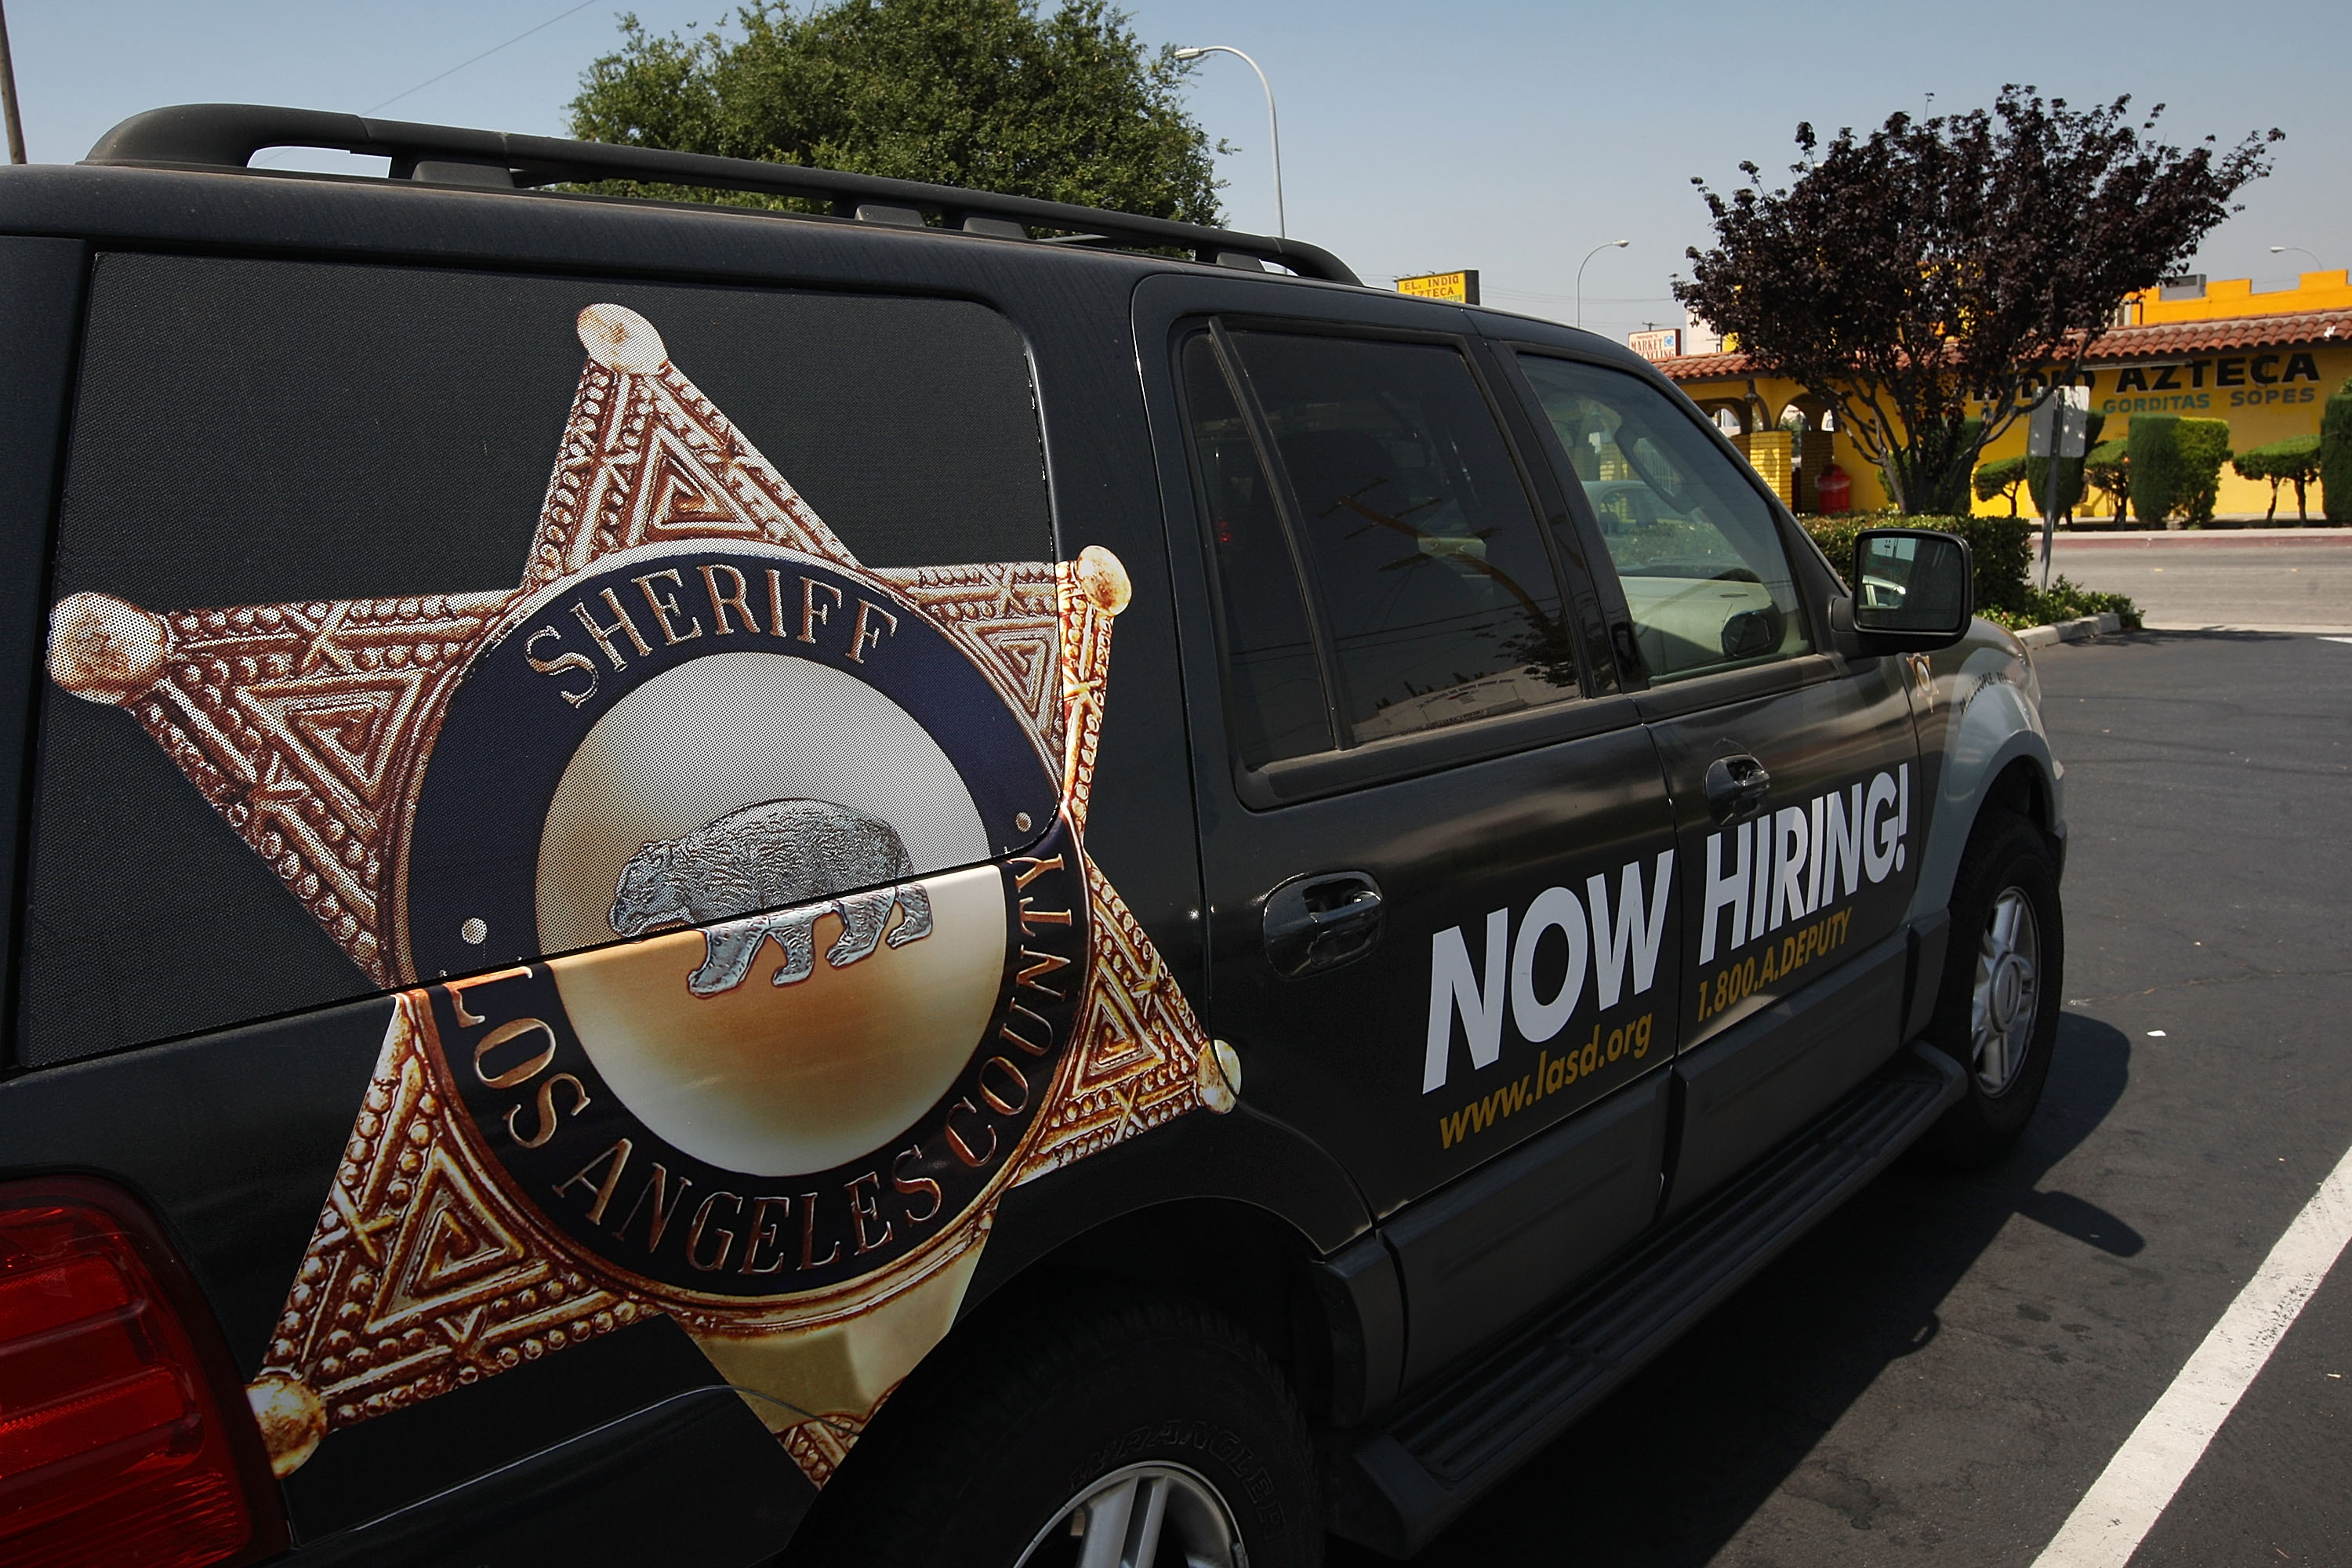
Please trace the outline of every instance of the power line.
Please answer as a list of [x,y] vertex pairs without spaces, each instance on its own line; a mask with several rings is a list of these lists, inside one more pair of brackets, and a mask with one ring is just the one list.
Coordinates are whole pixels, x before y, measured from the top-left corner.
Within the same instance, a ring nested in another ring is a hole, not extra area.
[[[362,115],[371,115],[446,79],[596,4],[598,0],[581,0],[578,4],[498,44],[361,111]],[[253,160],[256,166],[267,165],[279,150],[273,150]]]
[[583,0],[578,4],[475,56],[362,111],[365,114],[372,114],[440,81],[596,4],[598,0]]
[[[1573,296],[1554,294],[1496,287],[1485,287],[1481,292],[1505,297],[1556,302],[1572,302]],[[1592,304],[1635,304],[1673,302],[1673,296],[1610,297],[1585,295],[1585,302]]]

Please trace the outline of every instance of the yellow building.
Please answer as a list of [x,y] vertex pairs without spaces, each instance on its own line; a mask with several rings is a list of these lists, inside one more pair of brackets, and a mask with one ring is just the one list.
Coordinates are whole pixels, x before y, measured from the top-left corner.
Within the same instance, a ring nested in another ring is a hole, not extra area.
[[[2249,279],[2184,282],[2147,290],[2126,302],[2115,326],[2095,342],[2080,379],[2090,390],[2090,406],[2104,416],[2102,440],[2125,436],[2133,414],[2159,412],[2228,421],[2235,452],[2318,430],[2321,409],[2330,393],[2352,377],[2352,279],[2342,270],[2302,273],[2296,288],[2255,293]],[[1826,404],[1787,378],[1755,373],[1745,355],[1734,353],[1660,359],[1657,366],[1721,426],[1789,502],[1801,510],[1815,510],[1813,483],[1831,462],[1852,481],[1852,509],[1867,510],[1886,504],[1884,480],[1830,417]],[[2216,514],[2260,518],[2271,501],[2269,483],[2241,479],[2224,464]],[[1983,462],[2023,453],[2026,430],[2021,418],[1983,452]],[[1975,503],[1979,513],[2007,511],[2006,500]],[[2105,505],[2094,495],[2081,514],[2101,516]]]

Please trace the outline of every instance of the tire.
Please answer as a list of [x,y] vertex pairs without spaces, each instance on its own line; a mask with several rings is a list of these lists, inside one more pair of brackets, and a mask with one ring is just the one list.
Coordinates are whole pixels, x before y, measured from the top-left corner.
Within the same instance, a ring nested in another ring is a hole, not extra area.
[[1963,1098],[1942,1116],[1921,1143],[1927,1157],[1957,1168],[1981,1165],[2000,1156],[2021,1135],[2040,1100],[2050,1069],[2062,1000],[2063,961],[2063,915],[2054,858],[2040,830],[2021,816],[1988,813],[1971,837],[1956,877],[1949,938],[1929,1038],[1962,1065],[1968,1085]]
[[996,1312],[946,1364],[923,1369],[890,1400],[823,1495],[785,1563],[899,1568],[1062,1568],[1087,1561],[1083,1527],[1126,1531],[1127,1549],[1098,1560],[1142,1568],[1155,1558],[1134,1554],[1150,1515],[1160,1518],[1159,1568],[1194,1563],[1229,1568],[1317,1568],[1324,1542],[1311,1440],[1284,1376],[1256,1341],[1223,1316],[1195,1304],[1118,1296],[1039,1316]]

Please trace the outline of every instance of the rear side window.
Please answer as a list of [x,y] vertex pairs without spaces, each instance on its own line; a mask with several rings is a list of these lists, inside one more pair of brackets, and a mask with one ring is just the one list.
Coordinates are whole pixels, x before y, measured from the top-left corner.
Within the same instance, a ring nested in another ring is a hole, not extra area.
[[1212,549],[1216,563],[1234,749],[1247,765],[1329,750],[1334,742],[1316,648],[1280,505],[1259,450],[1207,333],[1190,338],[1181,353],[1197,468],[1208,510]]
[[[867,566],[1053,559],[1052,529],[1030,377],[1020,335],[1000,315],[970,301],[667,286],[418,269],[124,255],[97,261],[49,602],[87,590],[163,614],[374,598],[406,607],[513,588],[522,581],[584,359],[573,320],[589,304],[614,302],[656,323],[670,359]],[[364,994],[375,985],[229,822],[129,710],[79,700],[47,685],[37,767],[20,1056],[39,1065]],[[375,716],[342,709],[303,716],[316,752],[364,772]]]
[[1682,407],[1634,375],[1582,363],[1523,353],[1521,363],[1599,523],[1624,593],[1649,678],[1659,682],[1802,654],[1812,646],[1782,543],[1767,503]]
[[[1244,391],[1245,408],[1204,395],[1212,353],[1207,333],[1186,345],[1196,449],[1206,470],[1220,461],[1220,417],[1252,426],[1248,460],[1280,476],[1269,485],[1276,507],[1254,509],[1245,528],[1215,503],[1220,480],[1209,480],[1242,753],[1245,765],[1429,731],[1549,703],[1577,694],[1579,679],[1563,629],[1557,577],[1520,474],[1475,375],[1456,346],[1253,330],[1230,332],[1228,373]],[[1267,694],[1239,665],[1256,633],[1247,606],[1286,565],[1304,574],[1304,628],[1314,637],[1323,701],[1338,722],[1328,731],[1306,721],[1296,696],[1284,712],[1250,709]],[[1240,540],[1268,540],[1278,524],[1285,548],[1261,542],[1246,556]]]

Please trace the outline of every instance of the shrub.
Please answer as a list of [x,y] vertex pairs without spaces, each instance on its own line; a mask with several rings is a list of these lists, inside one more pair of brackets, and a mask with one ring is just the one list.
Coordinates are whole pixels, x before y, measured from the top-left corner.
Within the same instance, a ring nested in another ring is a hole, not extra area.
[[2179,508],[2186,485],[2186,468],[2179,439],[2179,415],[2148,414],[2134,416],[2127,436],[2129,494],[2132,510],[2146,523],[2161,526]]
[[1904,516],[1884,513],[1869,517],[1807,517],[1801,521],[1843,578],[1852,567],[1854,537],[1865,528],[1891,526],[1916,527],[1951,532],[1968,541],[1973,555],[1975,593],[1979,613],[1991,616],[1997,610],[2012,613],[2025,608],[2026,576],[2033,558],[2032,521],[2020,517]]
[[2105,612],[2117,613],[2127,629],[2139,630],[2142,612],[2127,595],[2085,590],[2060,574],[2046,590],[2033,586],[2027,577],[2034,557],[2032,522],[2021,517],[1908,517],[1885,511],[1870,518],[1807,516],[1799,521],[1844,577],[1851,567],[1854,537],[1864,528],[1890,526],[1921,527],[1957,533],[1968,541],[1973,552],[1977,614],[2012,630]]
[[2323,413],[2319,440],[2319,457],[2324,515],[2330,523],[2352,523],[2352,380],[2348,380],[2327,401]]
[[[2058,515],[2070,516],[2082,501],[2085,487],[2086,458],[2060,458]],[[2049,458],[2026,458],[2026,493],[2036,516],[2046,502],[2049,484]],[[2095,410],[2087,414],[2085,437],[2088,449],[2098,449],[2105,416]]]
[[2176,437],[2182,459],[2183,478],[2179,504],[2187,520],[2194,525],[2211,521],[2214,513],[2221,467],[2232,458],[2227,421],[2183,417],[2178,424]]
[[2084,459],[2084,476],[2087,484],[2099,491],[2111,501],[2117,522],[2127,521],[2131,511],[2128,487],[2128,442],[2124,437],[2095,444]]
[[2027,460],[2022,457],[2012,457],[1983,463],[1975,471],[1973,481],[1974,492],[1978,500],[1988,501],[2005,495],[2010,506],[2009,516],[2019,516],[2018,490],[2027,476]]
[[1988,617],[2013,630],[2031,626],[2050,624],[2105,612],[2117,613],[2126,630],[2139,630],[2142,626],[2141,611],[2129,597],[2122,594],[2084,589],[2060,574],[2046,590],[2027,586],[2022,596],[2021,608],[2015,612],[1995,610],[1984,612]]
[[2232,468],[2242,478],[2268,481],[2271,488],[2269,507],[2264,515],[2265,522],[2275,517],[2281,484],[2292,483],[2294,490],[2299,521],[2307,522],[2306,487],[2317,479],[2320,471],[2320,437],[2313,435],[2291,437],[2256,447],[2233,458]]

